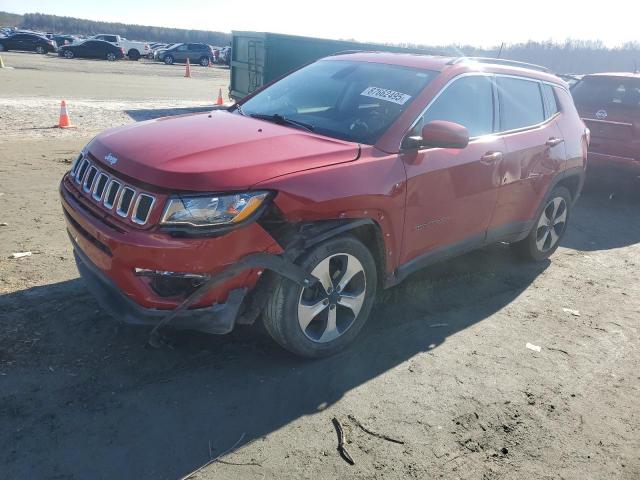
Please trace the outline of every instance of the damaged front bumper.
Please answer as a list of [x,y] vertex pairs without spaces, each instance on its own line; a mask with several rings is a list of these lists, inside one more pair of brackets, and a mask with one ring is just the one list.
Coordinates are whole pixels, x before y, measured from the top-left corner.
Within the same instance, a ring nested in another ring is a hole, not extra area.
[[161,343],[159,331],[170,323],[172,328],[194,330],[215,334],[226,334],[233,330],[248,289],[235,289],[230,291],[226,302],[222,304],[216,303],[208,307],[188,308],[204,296],[207,292],[244,271],[254,269],[270,270],[304,287],[312,285],[317,279],[289,260],[282,256],[264,253],[256,253],[245,256],[231,266],[212,276],[188,296],[174,310],[164,310],[142,307],[122,293],[114,283],[74,244],[74,255],[78,269],[90,292],[110,315],[126,323],[140,325],[153,326],[149,341],[154,347]]

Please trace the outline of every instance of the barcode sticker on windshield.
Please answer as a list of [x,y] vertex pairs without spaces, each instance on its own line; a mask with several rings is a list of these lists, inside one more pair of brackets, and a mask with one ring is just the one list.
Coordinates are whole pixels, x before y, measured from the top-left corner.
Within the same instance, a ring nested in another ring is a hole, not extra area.
[[412,96],[402,93],[377,87],[369,87],[363,91],[361,95],[378,99],[384,100],[395,103],[401,105],[407,102]]

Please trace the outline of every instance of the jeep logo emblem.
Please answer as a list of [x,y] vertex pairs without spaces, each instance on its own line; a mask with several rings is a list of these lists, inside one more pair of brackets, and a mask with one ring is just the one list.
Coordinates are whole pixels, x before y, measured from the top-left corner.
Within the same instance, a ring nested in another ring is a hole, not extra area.
[[105,161],[106,161],[112,166],[116,164],[118,160],[112,153],[110,153],[104,157]]
[[608,114],[607,114],[606,110],[602,109],[596,112],[596,116],[598,119],[602,119],[606,118]]

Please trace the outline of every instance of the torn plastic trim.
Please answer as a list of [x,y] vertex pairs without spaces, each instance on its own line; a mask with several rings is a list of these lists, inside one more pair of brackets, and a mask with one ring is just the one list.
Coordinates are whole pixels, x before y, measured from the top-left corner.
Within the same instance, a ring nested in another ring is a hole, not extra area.
[[281,256],[264,253],[255,253],[243,257],[234,264],[221,272],[213,275],[186,298],[174,309],[167,314],[151,331],[148,342],[152,346],[157,348],[162,345],[160,330],[167,325],[212,289],[244,271],[254,269],[263,269],[272,271],[294,282],[303,287],[310,287],[319,280],[291,261]]

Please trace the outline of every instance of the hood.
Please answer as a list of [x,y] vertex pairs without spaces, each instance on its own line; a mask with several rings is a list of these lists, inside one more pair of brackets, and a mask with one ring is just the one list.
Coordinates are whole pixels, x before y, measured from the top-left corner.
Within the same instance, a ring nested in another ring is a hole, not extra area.
[[110,163],[113,169],[141,182],[172,190],[217,191],[247,189],[260,182],[291,173],[356,160],[359,155],[359,144],[328,138],[297,129],[222,111],[216,111],[209,113],[188,115],[158,119],[109,130],[95,137],[87,147],[88,151],[104,164]]

